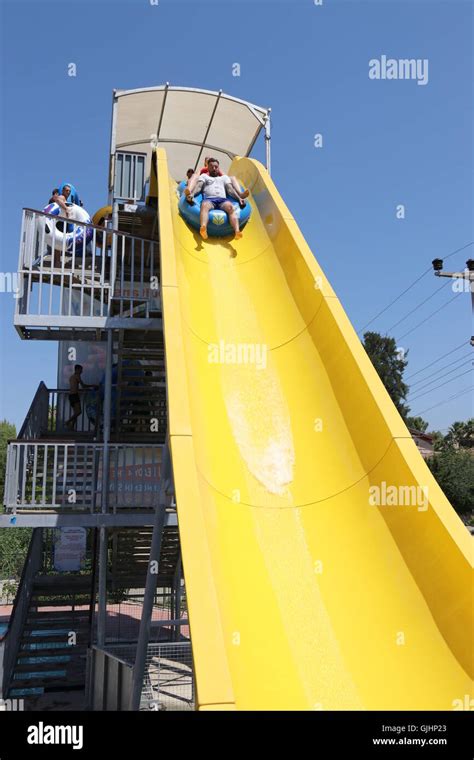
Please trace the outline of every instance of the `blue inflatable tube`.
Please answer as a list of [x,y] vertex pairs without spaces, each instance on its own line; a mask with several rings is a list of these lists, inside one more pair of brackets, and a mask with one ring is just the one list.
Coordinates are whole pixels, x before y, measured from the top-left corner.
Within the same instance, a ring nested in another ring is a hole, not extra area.
[[[203,199],[202,194],[194,196],[194,204],[190,205],[187,201],[183,191],[186,186],[186,181],[181,181],[177,188],[180,195],[178,207],[181,215],[189,225],[198,230],[200,229],[200,213],[201,203]],[[219,210],[211,210],[209,214],[209,221],[207,229],[209,236],[222,237],[234,234],[226,212]],[[247,199],[245,208],[241,208],[235,199],[228,197],[236,209],[239,220],[239,226],[241,230],[248,221],[251,214],[251,206]]]

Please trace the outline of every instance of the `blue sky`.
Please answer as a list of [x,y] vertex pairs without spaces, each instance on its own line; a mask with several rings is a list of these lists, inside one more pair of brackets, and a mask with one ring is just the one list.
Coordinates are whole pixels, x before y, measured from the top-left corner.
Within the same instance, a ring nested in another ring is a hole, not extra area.
[[[453,0],[346,2],[327,0],[317,7],[312,0],[229,0],[212,2],[169,0],[93,0],[70,2],[0,1],[2,18],[1,165],[1,269],[5,272],[16,270],[22,206],[43,208],[51,190],[63,179],[74,182],[91,214],[105,202],[112,90],[169,83],[223,91],[272,108],[272,166],[274,179],[357,330],[367,323],[430,266],[430,261],[473,242],[473,154],[472,3]],[[473,331],[469,293],[462,294],[406,337],[401,337],[452,297],[450,281],[447,286],[390,332],[409,353],[408,377],[450,350],[466,345],[412,379],[429,382],[459,362],[460,369],[426,387],[422,381],[413,390],[412,412],[434,407],[424,414],[432,429],[446,429],[453,421],[473,415],[471,394],[442,403],[471,385],[471,375],[455,376],[469,369],[469,337]],[[2,336],[2,378],[0,414],[20,426],[40,380],[55,388],[57,348],[53,342],[20,341],[12,325],[13,295],[0,293]],[[412,80],[370,80],[369,60],[382,57],[428,59],[428,83],[423,86]],[[443,284],[429,272],[401,299],[369,326],[384,333]],[[446,268],[460,270],[474,253],[473,244],[446,260]],[[314,148],[314,134],[323,134],[323,148]],[[69,78],[66,67],[74,61],[78,76]],[[405,219],[397,219],[396,206],[405,205]],[[232,76],[232,64],[240,63],[241,77]]]

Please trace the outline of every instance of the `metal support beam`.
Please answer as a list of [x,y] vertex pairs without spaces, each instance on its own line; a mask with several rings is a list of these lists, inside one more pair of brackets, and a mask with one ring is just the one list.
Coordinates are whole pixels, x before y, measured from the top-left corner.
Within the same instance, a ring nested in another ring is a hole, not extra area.
[[[113,334],[110,329],[107,334],[107,344],[105,376],[104,410],[103,437],[104,435],[103,450],[101,496],[101,513],[105,515],[108,511],[109,488],[110,452],[111,406],[112,383],[113,339]],[[98,603],[98,646],[104,646],[105,640],[107,605],[107,530],[105,527],[100,527]]]
[[99,573],[98,596],[98,617],[97,638],[98,646],[103,647],[105,643],[107,608],[107,590],[106,586],[107,582],[107,529],[101,526],[99,537]]
[[172,477],[172,471],[168,439],[162,451],[161,473],[157,512],[152,538],[144,598],[137,645],[137,649],[133,675],[133,683],[130,701],[130,710],[139,710],[144,675],[154,600],[157,585],[158,569],[163,531],[165,523],[165,513],[167,495]]
[[107,333],[107,344],[105,374],[105,385],[103,415],[103,452],[102,475],[101,512],[105,515],[108,511],[109,485],[110,442],[111,422],[112,374],[113,350],[113,334],[110,329]]
[[205,145],[217,110],[220,99],[223,91],[219,90],[218,96],[215,103],[204,137],[202,141],[202,146],[197,158],[195,164],[194,170],[197,171],[201,158],[203,151]]
[[170,84],[166,82],[164,90],[163,102],[158,124],[157,126],[156,139],[158,143],[160,136],[161,128],[164,114],[167,97]]
[[130,710],[139,710],[150,631],[152,611],[157,584],[158,568],[164,524],[165,509],[160,506],[156,513],[156,518],[152,538],[144,598],[138,638],[136,656],[133,673],[133,682],[130,703]]
[[[173,617],[180,620],[181,614],[181,595],[182,562],[181,551],[180,549],[175,573],[173,593],[175,609]],[[174,639],[178,642],[180,635],[180,626],[176,626],[174,629]]]
[[271,109],[269,108],[267,114],[265,118],[265,137],[266,159],[266,169],[271,176]]
[[[96,528],[105,527],[139,527],[144,526],[153,527],[155,520],[155,513],[151,510],[145,512],[138,509],[132,513],[128,512],[103,515],[99,513],[95,514],[86,513],[70,513],[62,514],[37,511],[37,514],[30,512],[0,515],[0,528],[10,527],[13,525],[17,527],[45,528],[76,527]],[[165,526],[177,527],[177,512],[166,512]]]

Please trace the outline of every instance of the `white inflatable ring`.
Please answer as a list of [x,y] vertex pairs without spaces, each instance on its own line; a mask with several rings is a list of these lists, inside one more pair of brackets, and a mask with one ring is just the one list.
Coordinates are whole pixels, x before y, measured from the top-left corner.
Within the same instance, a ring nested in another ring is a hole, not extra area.
[[[87,211],[80,206],[74,204],[70,206],[70,215],[67,222],[61,207],[55,203],[51,203],[42,210],[46,213],[62,218],[55,222],[47,217],[43,217],[39,219],[39,223],[44,231],[44,238],[46,243],[54,250],[70,253],[82,254],[84,249],[93,237],[93,229],[79,225],[73,227],[72,231],[70,231],[72,221],[82,222],[86,224],[91,224],[91,219]],[[42,235],[42,230],[40,229],[40,235]]]

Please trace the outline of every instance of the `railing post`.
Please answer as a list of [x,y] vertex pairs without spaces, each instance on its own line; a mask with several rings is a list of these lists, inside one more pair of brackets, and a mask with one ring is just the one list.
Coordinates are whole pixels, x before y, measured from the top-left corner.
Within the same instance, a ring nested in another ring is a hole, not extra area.
[[117,268],[117,259],[118,237],[118,226],[119,222],[118,209],[118,203],[115,201],[113,205],[112,218],[112,258],[110,270],[110,288],[108,310],[109,315],[111,315],[111,307],[115,289],[115,283]]
[[[5,480],[4,484],[3,503],[7,509],[11,506],[12,483],[12,472],[16,472],[16,468],[14,468],[12,462],[13,458],[13,451],[14,449],[16,454],[16,447],[11,443],[7,445],[6,463]],[[16,461],[16,455],[15,458]]]
[[99,572],[98,595],[98,619],[97,638],[98,646],[104,647],[105,643],[107,608],[107,530],[104,526],[99,528]]
[[266,160],[266,168],[270,176],[271,174],[271,115],[271,110],[269,107],[267,114],[264,119],[265,131],[265,138]]
[[20,292],[16,300],[15,311],[16,315],[22,314],[24,305],[25,291],[24,283],[25,277],[23,271],[24,248],[25,226],[25,211],[23,208],[22,215],[22,219],[20,237],[18,268],[18,275]]
[[[104,384],[103,435],[104,454],[103,455],[103,475],[102,480],[103,484],[102,493],[102,512],[106,512],[108,504],[108,487],[109,471],[108,467],[109,459],[109,449],[111,425],[111,410],[112,388],[113,339],[113,332],[109,329],[107,332],[107,341],[106,360]],[[107,480],[107,489],[104,488]]]
[[[182,566],[181,551],[179,550],[175,573],[173,585],[174,604],[175,608],[173,617],[177,620],[181,620],[181,588]],[[181,630],[180,624],[174,627],[174,633],[173,637],[175,641],[179,641]]]
[[[102,466],[101,512],[105,515],[108,511],[109,489],[111,412],[113,344],[113,335],[112,330],[107,330],[107,346],[105,376],[104,411],[104,432]],[[98,602],[98,646],[104,646],[105,642],[106,619],[107,615],[107,531],[106,527],[100,527],[99,565]]]

